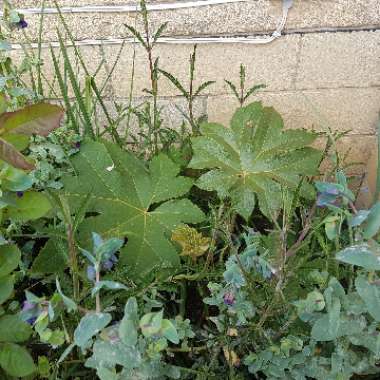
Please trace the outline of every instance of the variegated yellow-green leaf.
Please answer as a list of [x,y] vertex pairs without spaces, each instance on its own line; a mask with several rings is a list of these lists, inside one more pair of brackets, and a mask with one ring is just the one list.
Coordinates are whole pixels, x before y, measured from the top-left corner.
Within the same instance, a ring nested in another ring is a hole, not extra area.
[[207,237],[205,237],[195,229],[190,227],[186,225],[182,225],[177,227],[172,234],[172,240],[179,244],[182,248],[181,256],[189,256],[195,261],[199,257],[205,254],[209,247],[211,239]]
[[257,198],[261,211],[269,217],[276,215],[281,206],[281,199],[282,189],[296,190],[302,176],[316,174],[321,157],[321,152],[308,146],[316,139],[316,134],[302,130],[284,130],[282,117],[272,107],[263,107],[261,102],[255,102],[236,111],[231,121],[231,128],[227,128],[222,125],[213,123],[206,123],[201,126],[202,136],[192,138],[192,143],[194,154],[189,167],[196,169],[210,169],[207,173],[203,174],[195,184],[205,190],[217,192],[220,198],[230,198],[236,211],[246,219],[251,215]]

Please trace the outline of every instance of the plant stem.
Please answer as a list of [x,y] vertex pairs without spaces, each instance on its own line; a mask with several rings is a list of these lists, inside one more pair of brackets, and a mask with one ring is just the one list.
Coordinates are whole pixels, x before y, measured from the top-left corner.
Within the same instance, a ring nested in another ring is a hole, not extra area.
[[312,225],[312,220],[316,211],[317,207],[316,203],[315,203],[310,211],[304,227],[296,242],[286,253],[286,258],[288,258],[292,256],[297,252],[299,247],[303,241],[306,237]]
[[78,301],[79,297],[79,289],[80,287],[78,275],[78,262],[77,251],[74,239],[73,229],[71,224],[70,223],[67,227],[67,234],[69,253],[70,260],[73,285],[73,296],[75,301]]
[[186,310],[187,290],[187,286],[186,281],[182,281],[180,284],[180,293],[181,297],[180,302],[180,306],[179,313],[182,318],[186,317],[185,316]]
[[[96,313],[100,313],[101,311],[100,294],[98,291],[96,294]],[[97,266],[96,271],[96,286],[100,281],[100,270],[99,266]]]

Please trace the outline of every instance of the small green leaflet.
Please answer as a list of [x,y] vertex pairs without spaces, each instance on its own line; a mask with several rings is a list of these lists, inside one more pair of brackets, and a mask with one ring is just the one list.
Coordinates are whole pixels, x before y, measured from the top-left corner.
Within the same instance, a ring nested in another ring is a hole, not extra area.
[[[217,192],[220,198],[230,197],[232,204],[236,211],[246,219],[251,215],[257,197],[261,211],[268,217],[273,217],[281,207],[281,197],[282,189],[296,190],[302,176],[317,174],[322,152],[315,149],[308,147],[316,138],[316,134],[302,130],[283,130],[283,122],[280,116],[273,108],[263,107],[261,102],[255,102],[236,111],[231,121],[231,128],[225,128],[222,124],[208,123],[201,126],[202,137],[192,137],[192,143],[194,155],[188,167],[196,169],[210,169],[207,173],[203,174],[195,184],[202,189]],[[305,185],[301,190],[301,195],[311,195],[312,190]]]

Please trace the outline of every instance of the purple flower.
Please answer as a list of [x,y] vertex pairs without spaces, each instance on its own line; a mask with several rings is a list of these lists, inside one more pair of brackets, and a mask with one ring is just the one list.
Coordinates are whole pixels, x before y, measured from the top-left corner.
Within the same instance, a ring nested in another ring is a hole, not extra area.
[[112,261],[112,260],[109,259],[109,260],[104,261],[102,264],[102,269],[107,270],[105,271],[111,270],[114,264]]
[[74,145],[75,148],[78,149],[81,147],[81,142],[76,142]]
[[27,27],[28,25],[28,23],[23,19],[22,19],[17,23],[16,24],[19,29],[23,29]]
[[223,299],[224,304],[228,306],[233,306],[235,302],[235,297],[233,293],[232,292],[228,292],[224,294]]
[[41,309],[38,303],[31,302],[27,300],[23,302],[23,306],[20,314],[22,320],[31,325],[33,325],[41,313]]
[[29,311],[35,308],[36,304],[28,301],[27,300],[23,302],[23,304],[22,311],[25,312]]
[[17,191],[16,194],[18,198],[19,198],[23,197],[24,193],[23,191]]
[[95,281],[96,276],[96,272],[94,266],[87,266],[87,278],[91,281]]
[[107,271],[111,270],[113,266],[117,263],[118,260],[115,254],[113,254],[109,259],[105,260],[102,264],[102,269]]
[[33,324],[35,323],[37,319],[36,315],[35,317],[32,317],[26,320],[25,322],[31,325],[35,325]]

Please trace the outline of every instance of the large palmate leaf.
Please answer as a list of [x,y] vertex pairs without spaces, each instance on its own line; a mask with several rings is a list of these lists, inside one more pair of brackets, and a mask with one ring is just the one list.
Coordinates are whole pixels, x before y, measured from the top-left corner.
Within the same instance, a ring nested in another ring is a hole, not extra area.
[[77,208],[90,193],[87,211],[97,214],[85,219],[79,227],[79,241],[85,247],[91,246],[91,232],[97,232],[105,239],[113,237],[128,238],[127,244],[121,251],[120,263],[127,265],[130,275],[142,275],[156,267],[172,267],[178,265],[179,259],[175,248],[169,240],[172,230],[181,223],[197,223],[203,220],[204,214],[187,199],[177,199],[187,193],[193,184],[190,179],[179,176],[179,169],[166,155],[160,155],[152,159],[148,169],[132,155],[122,150],[117,146],[108,142],[87,142],[82,145],[81,151],[71,159],[77,176],[67,176],[63,178],[65,196],[72,204],[72,209]]
[[231,128],[225,128],[222,124],[208,123],[201,126],[202,136],[193,138],[192,143],[194,155],[189,167],[196,169],[212,169],[200,177],[196,184],[200,188],[210,191],[216,191],[221,198],[229,197],[235,210],[247,219],[253,211],[257,196],[261,211],[268,216],[272,216],[281,208],[281,197],[282,189],[295,190],[299,185],[301,176],[316,174],[321,155],[318,150],[308,147],[317,137],[314,133],[301,130],[283,130],[283,122],[281,116],[272,108],[262,106],[261,102],[255,102],[245,107],[238,109],[231,120]]

